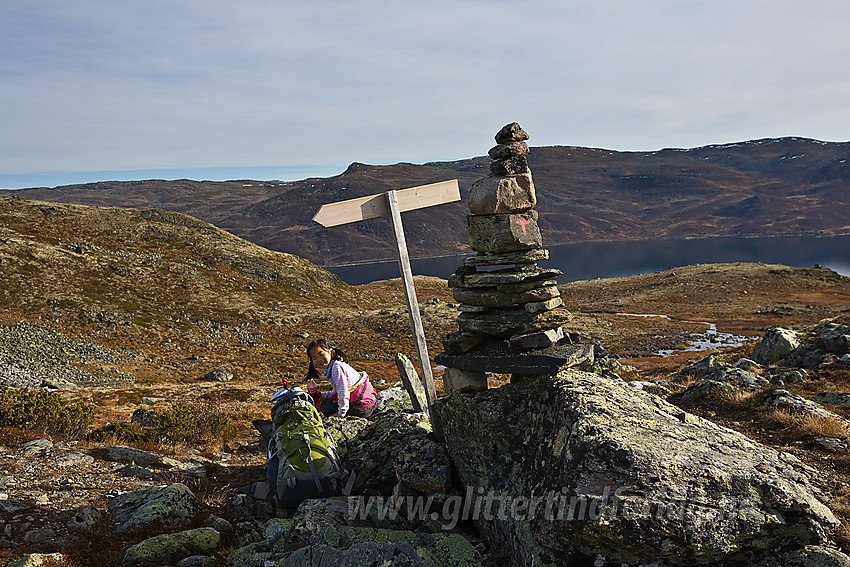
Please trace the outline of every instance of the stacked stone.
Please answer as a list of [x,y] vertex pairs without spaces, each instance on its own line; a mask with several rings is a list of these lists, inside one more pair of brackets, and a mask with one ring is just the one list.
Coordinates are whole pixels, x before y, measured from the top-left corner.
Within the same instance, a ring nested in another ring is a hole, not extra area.
[[[490,150],[490,175],[474,184],[469,197],[470,214],[467,218],[467,228],[471,247],[479,254],[466,260],[448,282],[456,300],[462,304],[458,322],[461,331],[444,338],[445,355],[453,360],[483,343],[501,342],[508,357],[511,352],[548,348],[565,337],[557,317],[553,318],[549,312],[563,304],[554,279],[561,274],[560,270],[540,268],[536,262],[548,259],[548,251],[542,248],[542,240],[537,220],[535,188],[527,161],[529,136],[516,122],[501,129],[495,136],[497,145]],[[450,392],[478,389],[468,375],[460,379],[460,373],[451,367],[446,374],[449,378],[447,388]]]

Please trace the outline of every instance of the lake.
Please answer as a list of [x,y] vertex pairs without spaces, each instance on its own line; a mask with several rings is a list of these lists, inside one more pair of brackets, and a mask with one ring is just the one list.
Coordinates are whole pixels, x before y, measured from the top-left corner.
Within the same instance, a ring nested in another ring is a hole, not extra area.
[[[685,265],[730,262],[759,262],[809,268],[817,264],[828,267],[845,276],[850,276],[850,235],[833,236],[723,237],[696,239],[670,239],[584,242],[546,246],[550,252],[550,260],[538,263],[542,266],[558,268],[565,273],[558,280],[561,284],[573,281],[600,278],[619,277],[656,272]],[[399,277],[398,263],[391,261],[324,267],[352,285]],[[413,274],[436,276],[446,279],[462,264],[463,259],[475,253],[464,255],[410,260]]]

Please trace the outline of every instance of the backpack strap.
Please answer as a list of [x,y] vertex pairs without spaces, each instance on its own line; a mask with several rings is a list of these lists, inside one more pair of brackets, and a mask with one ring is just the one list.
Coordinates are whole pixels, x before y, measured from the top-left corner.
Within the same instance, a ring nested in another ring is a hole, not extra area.
[[314,481],[317,488],[320,494],[324,493],[324,489],[321,483],[311,455],[312,451],[309,436],[306,430],[303,434],[303,439],[307,447],[308,455],[307,453],[307,458],[310,470],[313,476]]

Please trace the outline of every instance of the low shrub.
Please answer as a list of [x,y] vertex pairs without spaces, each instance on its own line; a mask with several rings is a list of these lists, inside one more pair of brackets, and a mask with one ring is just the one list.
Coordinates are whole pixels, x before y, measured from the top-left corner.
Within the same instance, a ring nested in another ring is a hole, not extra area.
[[164,410],[157,413],[156,426],[147,428],[142,427],[135,423],[127,422],[110,423],[92,433],[91,437],[96,440],[116,439],[131,443],[160,443],[165,442],[174,444],[201,445],[211,442],[222,442],[232,440],[236,436],[237,428],[233,421],[213,404],[207,403],[188,404],[183,402],[179,402]]
[[79,435],[94,422],[95,409],[93,405],[83,402],[70,403],[57,393],[41,389],[22,389],[0,386],[0,427],[11,427],[21,429],[43,429],[47,432],[66,435]]

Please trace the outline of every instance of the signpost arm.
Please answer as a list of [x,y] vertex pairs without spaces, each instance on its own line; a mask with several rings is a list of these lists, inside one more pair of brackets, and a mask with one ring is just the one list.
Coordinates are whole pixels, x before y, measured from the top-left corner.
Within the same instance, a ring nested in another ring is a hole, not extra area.
[[400,268],[407,305],[414,333],[414,342],[423,378],[430,419],[434,434],[438,441],[444,440],[441,424],[435,408],[436,394],[430,360],[427,349],[425,335],[418,306],[401,217],[397,194],[394,190],[386,193],[386,197],[396,241]]

